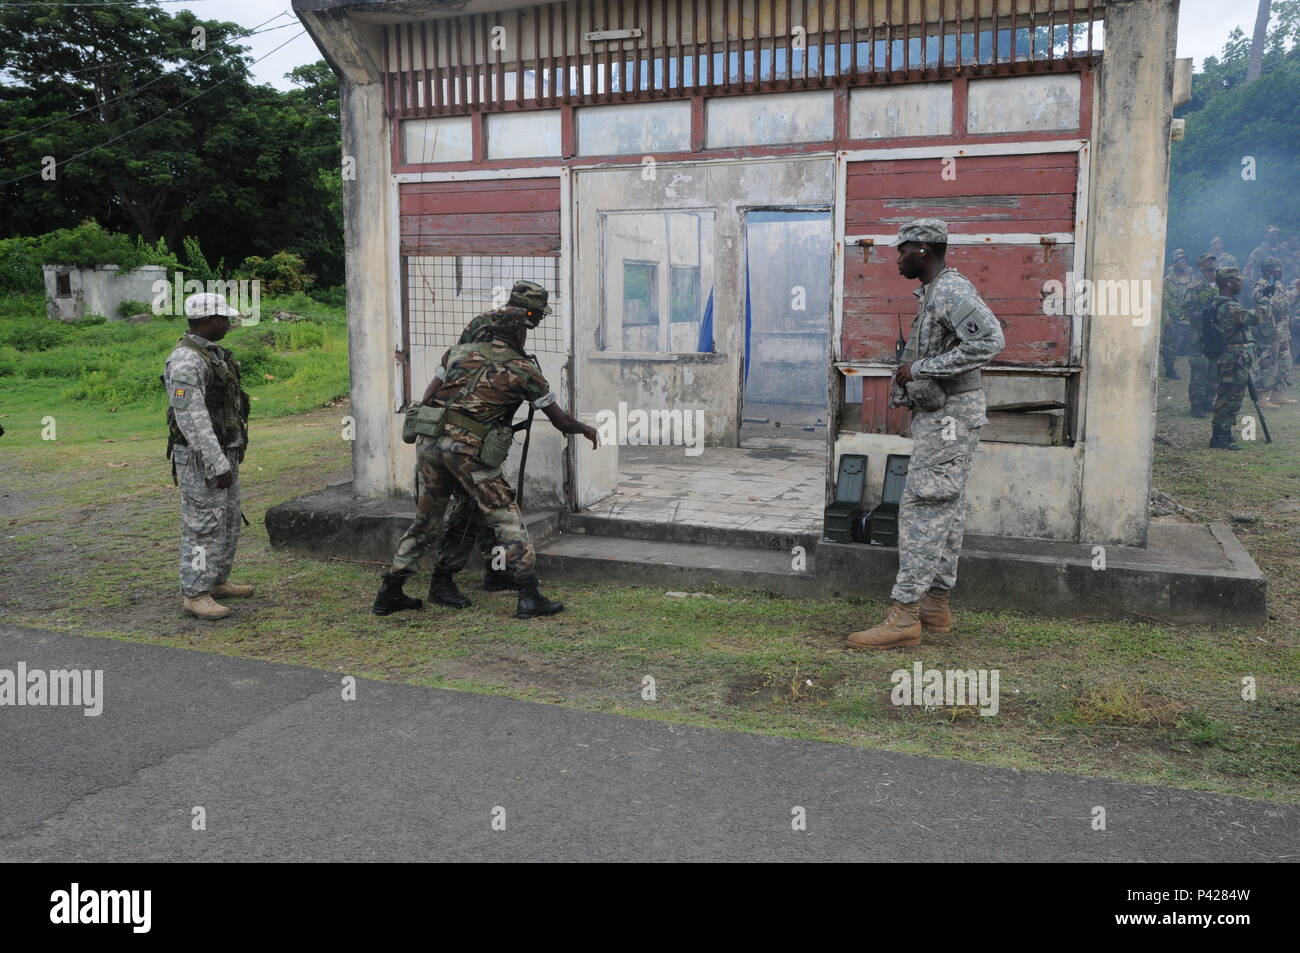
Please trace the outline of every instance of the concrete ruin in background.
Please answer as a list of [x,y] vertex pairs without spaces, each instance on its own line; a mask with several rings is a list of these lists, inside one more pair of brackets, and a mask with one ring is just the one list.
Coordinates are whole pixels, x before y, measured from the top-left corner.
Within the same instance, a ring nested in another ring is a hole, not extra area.
[[154,282],[167,280],[167,268],[161,265],[147,265],[123,272],[119,265],[75,266],[46,263],[43,267],[47,314],[49,318],[68,322],[77,321],[89,315],[99,315],[111,320],[119,320],[118,307],[125,301],[149,303],[155,298]]

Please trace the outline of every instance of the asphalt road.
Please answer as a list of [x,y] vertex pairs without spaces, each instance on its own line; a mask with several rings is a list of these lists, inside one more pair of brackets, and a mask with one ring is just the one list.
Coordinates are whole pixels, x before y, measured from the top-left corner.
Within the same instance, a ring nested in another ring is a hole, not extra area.
[[[748,860],[893,861],[1248,861],[1300,859],[1300,808],[1167,788],[1008,770],[838,745],[695,728],[453,691],[358,680],[355,700],[343,700],[342,674],[153,646],[41,632],[0,624],[0,669],[103,669],[103,714],[87,718],[78,707],[0,707],[0,861]],[[1092,829],[1093,808],[1106,810],[1107,830]],[[194,807],[205,809],[206,830],[193,830]],[[806,831],[791,827],[795,807],[806,812]]]

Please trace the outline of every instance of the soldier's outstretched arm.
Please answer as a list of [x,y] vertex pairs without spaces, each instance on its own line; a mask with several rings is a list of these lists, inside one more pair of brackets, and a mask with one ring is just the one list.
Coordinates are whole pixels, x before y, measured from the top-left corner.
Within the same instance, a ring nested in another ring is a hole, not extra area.
[[542,408],[543,412],[554,426],[563,433],[581,435],[587,438],[591,443],[594,449],[599,446],[597,431],[592,427],[582,423],[562,409],[556,402],[551,402]]
[[189,447],[199,452],[204,464],[205,476],[209,479],[217,479],[230,472],[231,466],[215,434],[205,401],[204,376],[200,368],[188,363],[178,363],[169,368],[169,401],[177,423]]

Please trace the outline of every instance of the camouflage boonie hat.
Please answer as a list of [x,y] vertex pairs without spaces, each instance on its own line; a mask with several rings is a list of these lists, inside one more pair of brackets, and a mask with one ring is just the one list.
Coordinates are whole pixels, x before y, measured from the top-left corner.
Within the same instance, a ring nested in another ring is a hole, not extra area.
[[538,283],[526,280],[516,281],[513,287],[507,305],[527,309],[539,310],[546,314],[551,314],[552,310],[548,305],[548,291]]
[[947,223],[941,220],[930,218],[924,218],[911,221],[900,226],[897,239],[893,244],[896,247],[908,241],[928,243],[946,244],[948,240],[948,228]]
[[1198,256],[1197,261],[1198,267],[1208,261],[1217,261],[1216,256],[1210,253],[1204,253]]
[[1216,282],[1231,278],[1241,279],[1242,275],[1238,267],[1227,266],[1229,267],[1221,267],[1216,270],[1215,277]]
[[1277,257],[1266,257],[1261,262],[1261,271],[1277,270],[1281,270],[1283,266],[1282,262]]
[[1184,259],[1187,257],[1184,249],[1178,248],[1180,249],[1175,249],[1172,258],[1175,261],[1181,258]]

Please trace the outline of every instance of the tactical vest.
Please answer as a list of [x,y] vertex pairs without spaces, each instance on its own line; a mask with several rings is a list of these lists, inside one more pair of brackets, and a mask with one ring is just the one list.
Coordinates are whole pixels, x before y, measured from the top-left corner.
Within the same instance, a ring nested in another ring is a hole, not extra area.
[[[179,344],[198,353],[211,372],[210,384],[204,389],[206,406],[217,440],[224,449],[238,445],[238,452],[241,462],[248,443],[247,423],[251,409],[248,394],[242,389],[239,365],[227,351],[221,349],[224,360],[220,360],[213,351],[198,344],[188,337],[181,337]],[[187,446],[187,441],[176,420],[173,408],[169,407],[167,417],[169,432],[167,455],[169,459],[174,445]]]

